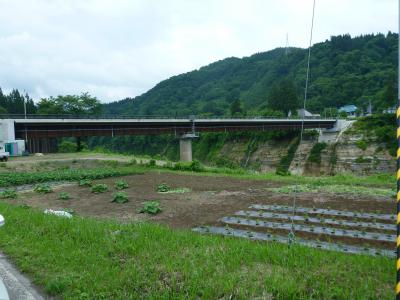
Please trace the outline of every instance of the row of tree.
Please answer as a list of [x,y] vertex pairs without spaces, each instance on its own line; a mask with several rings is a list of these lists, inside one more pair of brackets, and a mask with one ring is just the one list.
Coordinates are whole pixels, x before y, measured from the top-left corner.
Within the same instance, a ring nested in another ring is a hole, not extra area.
[[24,104],[26,107],[26,114],[75,115],[98,115],[102,114],[102,105],[98,99],[87,93],[83,93],[80,95],[66,95],[64,96],[60,95],[56,97],[42,98],[36,105],[26,92],[24,96],[16,89],[12,90],[8,95],[5,95],[0,88],[0,114],[25,114]]

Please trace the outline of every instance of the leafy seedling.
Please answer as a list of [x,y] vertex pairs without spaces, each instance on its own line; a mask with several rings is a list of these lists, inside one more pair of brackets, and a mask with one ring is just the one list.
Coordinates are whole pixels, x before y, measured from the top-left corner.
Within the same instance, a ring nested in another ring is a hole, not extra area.
[[161,193],[163,192],[167,192],[171,190],[171,187],[165,183],[161,183],[161,184],[157,186],[156,191]]
[[44,193],[42,194],[49,193],[53,192],[53,191],[50,185],[46,184],[39,184],[35,186],[34,191],[38,193]]
[[78,186],[82,186],[91,187],[92,185],[92,181],[89,179],[82,179],[80,180],[79,180],[78,184],[80,185]]
[[9,189],[10,190],[5,190],[1,192],[0,193],[0,198],[3,199],[9,198],[10,200],[10,198],[15,199],[17,196],[17,194],[15,190]]
[[144,201],[143,207],[140,211],[140,213],[156,214],[162,211],[161,206],[160,208],[160,203],[157,201],[146,201],[145,203]]
[[117,192],[114,196],[113,200],[112,201],[112,202],[121,203],[121,204],[129,202],[129,200],[127,194],[124,192]]
[[115,188],[119,190],[125,189],[129,187],[128,183],[122,180],[119,180],[115,182]]
[[70,193],[65,192],[61,192],[59,195],[59,199],[62,200],[68,200],[72,198],[69,194]]
[[96,184],[92,186],[91,191],[93,193],[103,193],[108,191],[108,186],[105,184]]

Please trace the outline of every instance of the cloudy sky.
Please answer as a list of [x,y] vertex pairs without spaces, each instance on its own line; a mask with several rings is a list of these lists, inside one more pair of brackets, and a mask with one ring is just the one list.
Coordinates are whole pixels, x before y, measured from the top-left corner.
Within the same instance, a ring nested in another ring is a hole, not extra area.
[[[290,46],[307,47],[312,9],[312,0],[0,0],[0,86],[6,93],[13,88],[25,90],[35,99],[52,95],[67,94],[78,94],[86,91],[106,102],[139,95],[145,92],[163,79],[198,68],[217,60],[232,56],[240,57],[286,45],[287,32]],[[397,0],[316,0],[314,42],[323,41],[333,35],[348,33],[352,35],[392,31],[397,32]]]

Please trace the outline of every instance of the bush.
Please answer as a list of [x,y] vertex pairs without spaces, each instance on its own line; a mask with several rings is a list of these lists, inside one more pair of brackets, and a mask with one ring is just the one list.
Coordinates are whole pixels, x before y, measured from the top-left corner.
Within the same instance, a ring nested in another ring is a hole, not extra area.
[[122,180],[119,180],[115,182],[115,188],[119,190],[125,189],[129,187],[128,183]]
[[0,199],[13,198],[13,199],[17,197],[17,194],[16,190],[9,189],[11,190],[5,190],[1,192],[0,193]]
[[78,184],[80,185],[78,186],[82,186],[91,187],[92,185],[92,181],[89,179],[82,179],[80,180],[79,180]]
[[205,169],[204,167],[199,161],[195,160],[191,162],[179,162],[174,165],[173,170],[188,171],[197,172],[201,172],[205,171]]
[[160,203],[157,201],[146,201],[148,202],[144,202],[143,207],[140,211],[140,213],[156,214],[162,211],[161,206],[160,208]]
[[161,183],[161,184],[157,186],[156,191],[159,192],[167,192],[171,190],[171,187],[165,183]]
[[59,199],[62,200],[67,200],[71,199],[71,195],[70,197],[69,193],[65,192],[61,192],[59,195]]
[[124,203],[130,202],[129,201],[127,194],[124,192],[117,192],[114,196],[113,200],[112,201],[112,202],[121,203],[121,204]]
[[103,193],[108,191],[108,186],[105,184],[96,184],[92,186],[91,192],[94,193]]
[[63,140],[58,146],[58,152],[64,153],[68,153],[75,152],[77,151],[77,147],[76,143],[67,140]]
[[150,159],[147,165],[149,167],[155,167],[156,165],[156,161],[154,159]]
[[53,192],[53,191],[50,185],[46,184],[39,184],[35,186],[34,191],[38,193],[49,193]]

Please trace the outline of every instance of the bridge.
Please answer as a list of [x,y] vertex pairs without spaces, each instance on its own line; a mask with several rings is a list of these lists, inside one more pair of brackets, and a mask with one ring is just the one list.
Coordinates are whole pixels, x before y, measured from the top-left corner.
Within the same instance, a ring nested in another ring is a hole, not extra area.
[[185,161],[192,161],[191,139],[197,138],[199,133],[204,132],[260,131],[273,130],[286,130],[299,129],[303,126],[307,129],[333,129],[337,123],[337,119],[311,118],[268,118],[264,117],[246,118],[201,118],[197,119],[192,116],[187,118],[145,117],[138,116],[128,117],[88,117],[32,115],[28,116],[0,116],[0,143],[6,143],[18,140],[26,140],[28,151],[32,153],[39,152],[48,152],[49,143],[56,138],[65,137],[115,136],[128,135],[173,134],[180,139],[180,149],[181,159]]

